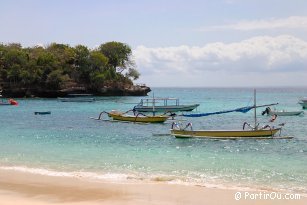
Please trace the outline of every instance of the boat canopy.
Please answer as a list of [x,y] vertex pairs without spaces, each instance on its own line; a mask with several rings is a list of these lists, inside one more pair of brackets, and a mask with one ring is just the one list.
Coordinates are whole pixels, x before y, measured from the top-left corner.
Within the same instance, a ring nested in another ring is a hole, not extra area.
[[139,105],[146,106],[153,106],[161,103],[162,104],[165,106],[169,105],[167,104],[172,104],[178,106],[179,106],[179,99],[177,98],[144,98],[143,100],[142,98],[139,104]]
[[[182,116],[187,117],[202,117],[212,115],[224,114],[226,113],[235,112],[246,113],[250,111],[250,110],[255,108],[255,106],[245,106],[247,107],[243,107],[229,110],[220,111],[216,112],[200,113],[184,114],[182,114]],[[279,103],[275,103],[273,104],[272,104],[256,106],[256,108],[261,107],[269,106],[273,105],[277,105]]]

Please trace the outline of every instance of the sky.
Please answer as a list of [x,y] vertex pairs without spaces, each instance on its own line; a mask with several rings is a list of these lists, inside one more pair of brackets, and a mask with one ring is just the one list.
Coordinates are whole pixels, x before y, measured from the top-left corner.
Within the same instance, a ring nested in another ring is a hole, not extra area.
[[109,41],[120,41],[131,46],[133,53],[133,59],[141,76],[136,82],[146,84],[152,87],[261,87],[307,86],[307,0],[177,0],[49,0],[0,0],[0,43],[20,42],[23,46],[47,45],[53,42],[75,45],[82,44],[92,48]]

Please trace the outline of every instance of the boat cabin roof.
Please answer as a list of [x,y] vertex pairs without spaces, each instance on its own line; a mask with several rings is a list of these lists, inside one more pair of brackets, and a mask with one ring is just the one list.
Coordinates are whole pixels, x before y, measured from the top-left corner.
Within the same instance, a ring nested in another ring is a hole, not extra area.
[[173,104],[178,106],[179,104],[179,99],[177,98],[143,98],[145,99],[141,99],[140,103],[141,105],[144,104],[161,104],[161,103],[165,105],[163,106],[167,106],[169,104]]
[[180,100],[177,98],[144,98],[140,100],[149,101],[153,101],[153,100],[157,101],[161,100],[160,101],[164,100],[162,101],[167,100]]

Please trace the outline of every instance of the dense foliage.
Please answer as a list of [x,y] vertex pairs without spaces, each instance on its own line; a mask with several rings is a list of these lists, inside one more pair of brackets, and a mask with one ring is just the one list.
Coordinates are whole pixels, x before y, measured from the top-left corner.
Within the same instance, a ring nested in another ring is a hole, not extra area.
[[0,44],[0,80],[1,84],[11,87],[23,87],[30,88],[37,87],[49,89],[63,89],[75,85],[80,85],[92,90],[98,90],[104,86],[121,87],[134,84],[131,81],[138,78],[139,74],[135,67],[132,58],[132,52],[130,47],[126,44],[118,42],[108,42],[100,45],[97,49],[90,49],[82,45],[78,45],[74,47],[70,47],[69,45],[53,43],[45,47],[37,46],[28,48],[24,48],[19,44]]

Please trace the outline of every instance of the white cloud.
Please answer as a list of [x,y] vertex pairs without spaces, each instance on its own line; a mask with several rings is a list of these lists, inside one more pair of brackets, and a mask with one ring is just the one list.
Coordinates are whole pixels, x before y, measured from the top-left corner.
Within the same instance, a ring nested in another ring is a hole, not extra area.
[[278,19],[273,18],[273,19],[252,20],[250,21],[246,20],[235,23],[234,24],[222,25],[213,26],[205,28],[200,29],[200,30],[205,31],[226,30],[238,30],[242,31],[261,30],[283,29],[307,29],[307,16],[289,16],[291,17]]
[[[169,47],[150,48],[143,46],[139,46],[133,51],[136,63],[144,79],[154,78],[154,76],[164,76],[159,79],[167,81],[176,75],[178,79],[185,79],[188,77],[193,81],[193,75],[196,79],[205,74],[216,75],[223,73],[225,78],[230,75],[244,76],[245,75],[262,75],[266,74],[275,75],[283,73],[295,73],[290,76],[302,73],[306,76],[307,70],[307,42],[292,36],[284,35],[275,37],[261,36],[248,39],[240,42],[227,44],[219,42],[208,44],[202,47],[191,47],[187,46]],[[157,78],[155,85],[159,80]],[[173,76],[168,78],[167,76]]]

